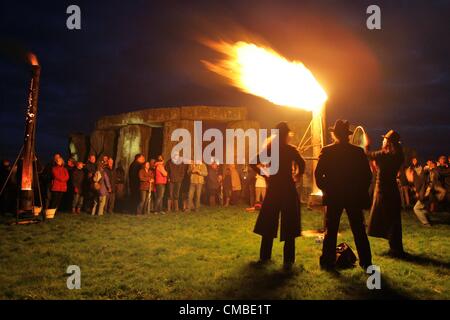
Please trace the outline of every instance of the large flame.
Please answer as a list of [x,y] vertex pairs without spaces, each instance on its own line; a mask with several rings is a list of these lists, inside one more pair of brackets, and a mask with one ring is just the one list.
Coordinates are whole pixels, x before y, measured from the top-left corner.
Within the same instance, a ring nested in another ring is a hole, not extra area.
[[233,44],[225,42],[211,42],[207,44],[211,48],[225,55],[225,59],[219,61],[215,63],[203,61],[207,68],[212,71],[229,79],[232,85],[247,93],[264,98],[277,105],[299,108],[309,111],[315,112],[320,111],[327,99],[327,95],[313,75],[301,62],[295,61],[289,61],[273,50],[250,43],[240,41]]

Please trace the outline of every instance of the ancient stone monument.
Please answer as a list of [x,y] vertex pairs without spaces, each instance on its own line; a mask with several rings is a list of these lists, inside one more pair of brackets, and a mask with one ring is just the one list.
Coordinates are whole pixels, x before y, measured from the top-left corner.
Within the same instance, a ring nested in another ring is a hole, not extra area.
[[[288,119],[266,119],[266,124],[259,121],[257,113],[249,120],[249,111],[247,107],[203,106],[183,106],[179,107],[151,108],[115,115],[102,117],[96,122],[95,129],[89,136],[82,134],[72,134],[69,138],[69,147],[71,155],[81,161],[86,160],[88,154],[94,154],[98,157],[105,155],[114,158],[117,166],[122,166],[126,173],[136,154],[143,153],[147,159],[156,158],[160,153],[168,161],[173,146],[178,142],[171,142],[171,133],[178,128],[187,129],[193,136],[194,121],[202,121],[204,130],[211,128],[217,128],[223,131],[228,128],[241,128],[245,130],[249,128],[273,128],[278,120],[287,120],[291,128],[295,133],[292,143],[297,144],[301,139],[311,120],[311,114],[300,110],[295,112],[295,116]],[[311,161],[307,161],[307,168],[304,179],[305,195],[310,191],[312,169]],[[303,156],[312,156],[308,150]]]

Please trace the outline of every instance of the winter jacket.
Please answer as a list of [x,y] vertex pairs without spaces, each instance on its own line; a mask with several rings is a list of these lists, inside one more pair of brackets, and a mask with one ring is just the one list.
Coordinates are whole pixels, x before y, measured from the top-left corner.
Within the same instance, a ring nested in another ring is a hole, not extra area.
[[69,175],[68,171],[65,167],[61,166],[56,166],[52,168],[52,180],[51,191],[54,192],[66,192],[67,190],[67,182],[69,179]]
[[130,190],[132,194],[138,194],[140,188],[140,184],[139,173],[143,166],[142,164],[136,161],[135,161],[130,165],[128,174],[129,176],[129,184]]
[[109,192],[110,189],[111,191],[111,186],[109,178],[105,171],[96,171],[94,175],[93,181],[99,183],[100,183],[100,189],[98,190],[97,191],[100,197],[101,196],[107,196]]
[[233,191],[240,191],[241,189],[241,182],[239,173],[235,167],[230,167],[230,171],[232,188]]
[[107,166],[104,170],[108,176],[112,189],[114,190],[114,188],[117,183],[117,176],[116,171],[117,170],[111,169],[108,167]]
[[184,163],[176,164],[171,160],[169,161],[168,161],[166,165],[166,169],[168,173],[168,177],[169,177],[171,183],[175,183],[182,182],[186,173],[187,166]]
[[200,163],[202,164],[193,164],[189,165],[188,174],[190,174],[190,180],[191,184],[204,184],[205,180],[205,178],[208,174],[208,172],[205,163]]
[[147,171],[143,168],[139,171],[140,189],[142,191],[149,191],[154,178],[154,173],[151,169]]
[[157,162],[155,165],[155,175],[156,177],[155,182],[157,185],[160,184],[167,184],[167,176],[168,174],[164,167],[164,163],[162,162]]
[[219,180],[219,169],[217,168],[215,169],[210,165],[207,166],[208,171],[208,175],[206,179],[206,183],[208,191],[209,190],[215,190],[219,189],[220,185]]
[[88,162],[85,167],[86,172],[88,176],[88,177],[92,179],[92,178],[95,173],[97,169],[96,164],[94,163]]
[[85,177],[86,175],[84,170],[82,169],[76,169],[72,171],[72,176],[71,180],[74,191],[74,193],[78,194],[82,194],[83,193],[83,189],[85,182]]

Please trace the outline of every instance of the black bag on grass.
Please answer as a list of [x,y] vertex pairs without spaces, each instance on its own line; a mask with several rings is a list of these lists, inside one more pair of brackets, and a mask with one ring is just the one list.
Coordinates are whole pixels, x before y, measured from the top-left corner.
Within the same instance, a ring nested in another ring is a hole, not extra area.
[[342,243],[337,246],[336,251],[336,267],[339,268],[350,268],[354,266],[356,262],[357,259],[355,255],[349,245],[345,243]]

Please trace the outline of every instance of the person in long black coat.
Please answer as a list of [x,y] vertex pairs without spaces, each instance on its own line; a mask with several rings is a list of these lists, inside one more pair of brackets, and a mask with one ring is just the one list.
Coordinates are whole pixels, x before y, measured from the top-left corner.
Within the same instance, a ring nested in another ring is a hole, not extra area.
[[[272,248],[274,238],[277,238],[279,221],[281,217],[280,241],[284,241],[284,264],[288,269],[295,261],[295,238],[301,235],[301,218],[300,205],[296,188],[292,175],[292,166],[294,162],[299,168],[299,175],[303,174],[305,166],[305,162],[295,147],[289,144],[290,135],[290,131],[286,123],[282,122],[275,127],[279,130],[279,167],[278,171],[268,177],[268,187],[267,192],[254,228],[254,232],[262,236],[260,255],[260,261],[264,262],[271,259]],[[257,163],[250,166],[257,172],[260,172],[259,165],[261,160],[259,156]],[[261,170],[261,175],[266,175]],[[270,149],[271,145],[267,147]]]
[[363,209],[369,207],[369,188],[372,176],[368,160],[362,148],[349,143],[349,137],[351,133],[348,121],[338,120],[330,130],[335,140],[333,144],[324,147],[321,152],[315,172],[316,185],[323,191],[323,203],[326,207],[325,222],[325,233],[320,264],[324,269],[331,269],[335,267],[336,257],[336,245],[340,219],[344,208],[347,213],[359,258],[359,265],[365,269],[372,264],[370,246],[365,228]]
[[373,152],[368,151],[368,146],[366,146],[366,154],[377,163],[377,175],[373,201],[370,214],[368,230],[369,236],[384,238],[389,240],[390,250],[390,254],[396,256],[400,256],[404,254],[402,239],[401,210],[401,199],[396,177],[404,161],[404,156],[400,142],[400,135],[391,129],[387,134],[383,136],[383,145],[381,150]]
[[134,161],[132,163],[129,168],[129,172],[128,173],[129,177],[130,204],[130,208],[131,212],[140,213],[138,208],[140,201],[140,183],[139,172],[142,168],[145,162],[145,158],[143,154],[137,154]]

